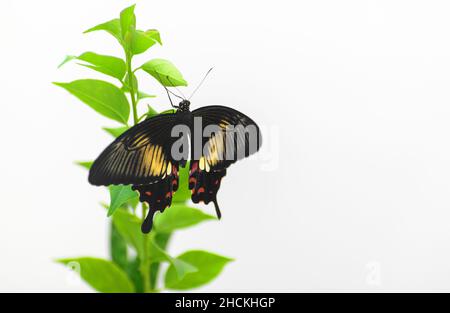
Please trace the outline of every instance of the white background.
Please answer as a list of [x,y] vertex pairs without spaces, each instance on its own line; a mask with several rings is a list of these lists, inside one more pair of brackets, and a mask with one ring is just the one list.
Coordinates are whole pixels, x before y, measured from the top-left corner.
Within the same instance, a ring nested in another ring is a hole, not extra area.
[[[153,57],[167,58],[177,65],[190,83],[188,94],[211,66],[216,68],[193,101],[193,108],[213,103],[228,105],[244,112],[278,136],[265,136],[265,149],[258,159],[244,161],[231,167],[219,193],[223,219],[176,233],[170,252],[175,255],[189,249],[206,249],[235,258],[218,279],[200,290],[210,291],[441,290],[450,290],[450,85],[450,4],[446,1],[255,1],[155,1],[137,1],[138,27],[160,29],[164,43],[135,60],[137,65]],[[86,171],[72,164],[73,160],[93,160],[112,139],[99,128],[118,125],[100,116],[63,90],[52,85],[51,81],[69,81],[83,77],[101,77],[73,64],[55,69],[66,55],[90,51],[121,56],[114,38],[103,32],[81,35],[83,30],[117,16],[130,1],[36,1],[2,0],[0,6],[0,110],[1,114],[0,199],[0,291],[90,291],[89,286],[72,281],[67,269],[53,262],[55,258],[77,256],[107,256],[107,217],[98,203],[108,198],[106,190],[88,185]],[[162,89],[150,77],[143,75],[142,90],[162,96],[146,101],[160,110],[169,108]],[[201,206],[206,212],[214,213],[213,206]]]

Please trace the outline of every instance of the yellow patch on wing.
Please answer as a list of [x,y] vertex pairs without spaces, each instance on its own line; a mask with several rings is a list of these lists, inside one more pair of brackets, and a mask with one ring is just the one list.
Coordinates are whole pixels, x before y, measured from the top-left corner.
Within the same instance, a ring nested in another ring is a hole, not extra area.
[[170,161],[169,162],[167,166],[166,173],[166,175],[171,175],[172,171],[172,165]]
[[223,132],[219,132],[212,136],[207,143],[207,154],[206,156],[207,162],[210,166],[214,166],[224,159],[225,155],[225,145],[224,134]]
[[151,175],[156,176],[160,176],[161,172],[162,174],[164,163],[165,165],[164,155],[162,151],[162,147],[160,146],[156,146],[156,148],[153,159],[151,164],[150,173]]
[[144,173],[147,173],[153,176],[160,176],[166,172],[167,166],[167,162],[164,155],[162,147],[158,145],[152,145],[145,149],[144,155],[142,160],[143,164],[143,169]]
[[227,126],[231,124],[226,120],[221,120],[220,124],[219,122],[219,127],[223,129],[226,129]]
[[144,173],[148,173],[151,165],[152,164],[153,154],[155,147],[155,146],[151,145],[147,150],[146,148],[144,153],[145,153],[143,157],[143,169]]
[[149,143],[150,141],[150,139],[147,134],[141,134],[139,137],[134,140],[132,147],[130,147],[128,148],[135,149],[139,148]]
[[210,167],[204,156],[202,156],[199,160],[199,166],[200,170],[204,170],[208,172],[210,171]]

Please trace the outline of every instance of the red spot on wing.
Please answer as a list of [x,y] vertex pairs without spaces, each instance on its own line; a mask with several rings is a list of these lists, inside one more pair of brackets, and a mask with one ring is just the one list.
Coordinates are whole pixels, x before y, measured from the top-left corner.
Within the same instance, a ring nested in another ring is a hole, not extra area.
[[190,173],[192,173],[198,170],[198,162],[193,162],[191,166],[191,170]]

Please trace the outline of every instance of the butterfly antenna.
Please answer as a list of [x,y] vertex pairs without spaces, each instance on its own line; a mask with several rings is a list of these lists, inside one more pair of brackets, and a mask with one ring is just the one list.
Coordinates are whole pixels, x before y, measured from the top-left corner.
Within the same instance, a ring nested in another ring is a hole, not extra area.
[[[182,99],[185,100],[186,98],[184,94],[172,83],[169,77],[170,76],[166,76],[167,81],[168,80],[172,87],[176,89],[182,96]],[[180,98],[181,98],[181,97],[177,96]]]
[[162,80],[160,75],[158,74],[160,73],[156,73],[158,76],[159,80],[166,91],[172,107],[176,108],[178,109],[179,107],[174,105],[171,99],[170,94],[171,94],[183,100],[184,100],[184,99],[171,91],[165,86],[162,84]]
[[165,87],[166,88],[166,92],[167,91],[174,96],[182,100],[184,100],[184,98],[176,94],[170,90]]
[[175,106],[172,101],[170,95],[170,91],[164,86],[162,87],[164,87],[166,91],[170,102],[172,107],[177,108],[178,110],[179,106]]
[[202,80],[196,88],[191,95],[188,100],[190,100],[195,94],[202,85],[211,71],[214,69],[212,68],[210,68]]

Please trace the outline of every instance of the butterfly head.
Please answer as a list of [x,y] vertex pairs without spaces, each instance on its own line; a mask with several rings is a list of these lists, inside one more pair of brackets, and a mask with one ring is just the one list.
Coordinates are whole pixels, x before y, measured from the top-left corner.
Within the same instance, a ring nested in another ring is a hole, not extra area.
[[190,105],[190,101],[186,100],[184,100],[179,103],[179,110],[183,112],[189,112],[190,108],[189,110]]

